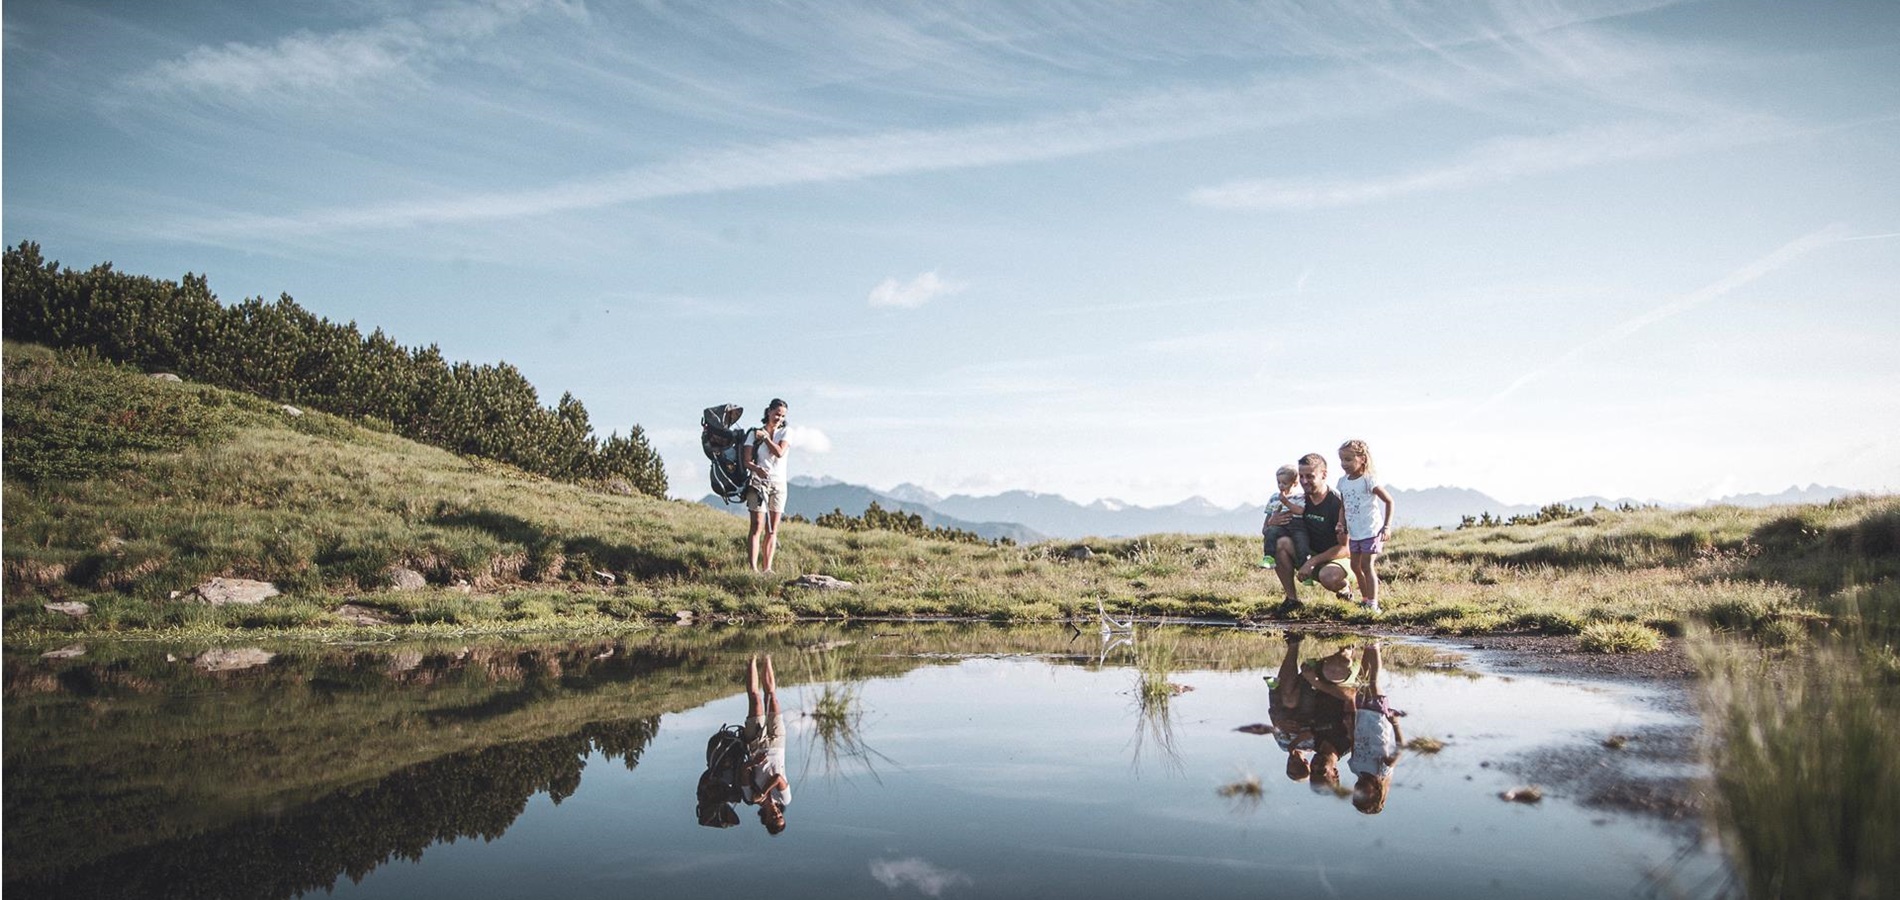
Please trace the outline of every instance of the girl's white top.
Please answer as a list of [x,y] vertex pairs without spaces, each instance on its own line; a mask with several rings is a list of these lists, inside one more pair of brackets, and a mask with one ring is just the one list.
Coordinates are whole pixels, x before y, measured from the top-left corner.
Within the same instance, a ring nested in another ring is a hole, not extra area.
[[1371,492],[1383,485],[1369,471],[1357,478],[1346,477],[1339,480],[1336,488],[1342,497],[1349,537],[1354,540],[1363,540],[1375,537],[1384,527],[1384,503]]
[[1396,732],[1388,718],[1376,710],[1358,709],[1356,713],[1353,749],[1349,763],[1350,770],[1356,774],[1370,774],[1380,778],[1388,777],[1393,767],[1386,759],[1396,756],[1399,750]]

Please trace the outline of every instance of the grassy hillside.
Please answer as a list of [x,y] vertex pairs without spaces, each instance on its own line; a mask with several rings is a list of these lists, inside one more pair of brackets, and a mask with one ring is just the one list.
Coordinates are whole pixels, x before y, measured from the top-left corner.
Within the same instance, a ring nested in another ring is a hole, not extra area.
[[[785,524],[777,576],[745,571],[743,521],[693,503],[609,494],[458,456],[316,412],[292,415],[275,403],[202,385],[166,383],[69,352],[6,346],[5,619],[8,642],[55,640],[72,634],[352,628],[333,610],[347,598],[412,631],[611,629],[680,610],[753,620],[809,616],[950,615],[1029,621],[1093,615],[1098,599],[1113,611],[1166,616],[1264,617],[1280,599],[1272,576],[1253,567],[1258,543],[1240,537],[1167,535],[1088,542],[1096,554],[1088,560],[1067,559],[1068,542],[1001,548]],[[1385,621],[1462,632],[1525,628],[1556,633],[1626,622],[1675,633],[1696,620],[1777,640],[1796,639],[1814,623],[1867,607],[1892,608],[1900,561],[1900,499],[1856,498],[1816,507],[1599,512],[1566,521],[1454,531],[1401,530],[1386,561]],[[268,580],[286,593],[260,606],[215,608],[173,596],[214,575]],[[827,592],[791,588],[789,578],[808,571],[857,582],[854,590]],[[1365,622],[1368,615],[1345,603],[1311,602],[1301,618]],[[423,572],[430,587],[401,593],[386,587],[395,565]],[[49,602],[77,600],[92,607],[83,620],[45,610]]]

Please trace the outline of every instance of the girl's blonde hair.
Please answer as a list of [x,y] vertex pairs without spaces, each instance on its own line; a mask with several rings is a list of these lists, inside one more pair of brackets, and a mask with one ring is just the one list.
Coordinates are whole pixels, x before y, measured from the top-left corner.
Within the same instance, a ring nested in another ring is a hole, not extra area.
[[1349,450],[1365,460],[1365,471],[1367,475],[1375,474],[1376,470],[1368,446],[1364,440],[1352,439],[1340,444],[1339,451],[1343,454]]

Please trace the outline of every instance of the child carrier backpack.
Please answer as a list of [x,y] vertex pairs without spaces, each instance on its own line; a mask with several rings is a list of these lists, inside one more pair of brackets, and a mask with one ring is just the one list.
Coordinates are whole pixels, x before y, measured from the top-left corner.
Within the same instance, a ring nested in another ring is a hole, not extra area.
[[728,503],[740,501],[751,478],[743,462],[743,448],[752,430],[735,426],[745,410],[741,407],[730,403],[704,409],[702,416],[702,449],[711,463],[710,482],[712,491]]
[[731,827],[738,824],[738,815],[731,805],[744,799],[741,784],[748,755],[740,726],[726,725],[709,738],[706,750],[706,767],[696,786],[696,819],[702,826],[721,828]]

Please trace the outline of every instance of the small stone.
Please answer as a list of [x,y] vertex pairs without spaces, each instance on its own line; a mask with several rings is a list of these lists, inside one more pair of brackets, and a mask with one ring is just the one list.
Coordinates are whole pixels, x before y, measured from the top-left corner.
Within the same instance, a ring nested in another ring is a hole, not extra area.
[[83,618],[89,615],[91,610],[88,604],[81,602],[64,602],[43,604],[43,608],[48,611],[63,614],[75,618]]
[[427,579],[421,572],[405,567],[397,566],[389,569],[387,573],[391,588],[398,591],[418,590],[427,587]]
[[855,587],[854,583],[826,575],[809,573],[801,576],[789,583],[791,587],[815,589],[820,590],[840,590],[851,589]]
[[296,407],[289,405],[284,405],[280,408],[289,416],[295,418],[304,415],[303,411]]
[[149,376],[152,380],[169,383],[182,383],[183,380],[178,375],[171,373],[155,373]]
[[87,651],[85,644],[74,644],[65,647],[43,653],[41,658],[54,659],[68,659],[83,656]]
[[1507,790],[1500,793],[1500,798],[1506,801],[1527,804],[1535,804],[1541,802],[1543,795],[1540,787],[1532,785]]
[[682,609],[675,612],[676,619],[679,624],[691,624],[695,618],[694,610]]
[[201,602],[216,606],[235,604],[240,605],[256,605],[271,597],[280,595],[278,590],[272,583],[247,579],[214,578],[194,588],[193,592]]
[[1070,560],[1085,561],[1092,559],[1094,553],[1087,545],[1078,545],[1068,549],[1063,555]]
[[350,624],[361,626],[378,626],[391,624],[395,621],[391,615],[373,607],[346,602],[330,610],[331,613],[343,619]]
[[596,578],[600,580],[602,584],[610,586],[616,584],[617,580],[616,576],[609,572],[596,570],[593,573]]

